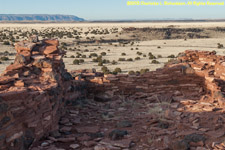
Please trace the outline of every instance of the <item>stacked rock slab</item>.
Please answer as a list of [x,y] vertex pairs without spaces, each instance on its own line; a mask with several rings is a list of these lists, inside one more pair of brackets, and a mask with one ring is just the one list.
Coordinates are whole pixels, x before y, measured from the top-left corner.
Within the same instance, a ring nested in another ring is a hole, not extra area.
[[[57,124],[60,116],[63,114],[64,102],[70,99],[74,99],[80,94],[76,93],[74,94],[73,88],[76,84],[75,82],[71,81],[72,77],[64,68],[64,64],[62,58],[65,53],[64,51],[58,49],[59,43],[57,39],[46,39],[39,42],[38,37],[34,36],[29,39],[30,40],[16,43],[15,48],[17,52],[14,63],[8,66],[0,78],[0,150],[11,149],[15,150],[20,149],[27,149],[33,141],[58,128]],[[73,95],[69,93],[73,91]]]
[[88,85],[89,94],[93,94],[97,99],[107,100],[109,98],[113,99],[118,95],[123,95],[136,99],[140,98],[152,100],[152,98],[156,95],[164,96],[164,98],[173,97],[177,95],[181,95],[187,98],[190,98],[198,100],[205,96],[212,102],[218,102],[221,108],[225,106],[225,56],[218,56],[215,52],[203,51],[188,50],[183,53],[180,53],[178,59],[173,63],[168,65],[163,68],[140,75],[126,75],[122,74],[116,75],[106,75],[90,70],[79,70],[70,73],[75,74],[80,74],[75,78],[78,80],[82,80],[87,81]]
[[209,95],[211,95],[213,101],[217,102],[216,101],[220,104],[221,108],[225,106],[225,56],[222,56],[216,55],[216,52],[203,51],[199,51],[187,50],[179,59],[180,61],[188,64],[192,67],[197,75],[204,78],[205,80],[205,86]]
[[193,72],[193,69],[186,64],[182,63],[183,64],[178,64],[167,67],[154,71],[148,72],[142,75],[129,75],[125,74],[111,75],[113,74],[105,75],[98,72],[94,72],[91,70],[87,70],[71,72],[73,75],[80,74],[76,78],[76,80],[83,80],[87,82],[87,87],[88,93],[93,95],[97,101],[106,101],[115,99],[123,95],[127,99],[140,99],[146,100],[150,103],[154,101],[158,101],[156,97],[162,97],[166,101],[172,101],[172,97],[178,97],[183,96],[187,98],[196,99],[200,99],[201,96],[205,94],[204,78],[200,77]]

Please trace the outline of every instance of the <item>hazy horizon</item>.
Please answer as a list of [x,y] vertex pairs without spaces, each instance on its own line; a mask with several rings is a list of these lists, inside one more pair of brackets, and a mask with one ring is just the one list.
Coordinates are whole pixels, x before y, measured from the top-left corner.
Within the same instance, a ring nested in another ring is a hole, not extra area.
[[[113,1],[98,0],[92,1],[94,0],[66,0],[62,1],[58,0],[52,1],[46,1],[42,0],[36,1],[30,1],[26,0],[16,1],[10,0],[6,1],[0,0],[1,4],[0,9],[0,14],[53,14],[72,15],[92,21],[99,20],[149,20],[172,19],[181,19],[185,18],[194,19],[225,19],[225,6],[126,6],[127,0],[111,0]],[[177,0],[172,0],[170,1],[174,2]],[[182,0],[186,2],[189,0]]]

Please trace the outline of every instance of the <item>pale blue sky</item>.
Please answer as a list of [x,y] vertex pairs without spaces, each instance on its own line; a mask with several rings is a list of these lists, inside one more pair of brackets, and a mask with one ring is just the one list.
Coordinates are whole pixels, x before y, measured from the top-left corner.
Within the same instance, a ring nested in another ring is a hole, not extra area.
[[[0,0],[0,14],[66,14],[75,15],[83,18],[89,20],[108,20],[135,19],[139,20],[146,19],[158,19],[171,18],[178,19],[182,18],[205,19],[217,19],[221,18],[225,19],[225,6],[127,6],[126,4],[127,0]],[[225,0],[210,0],[213,2],[220,2]],[[159,1],[161,0],[146,0],[146,2]],[[189,0],[175,0],[180,2]],[[207,0],[200,0],[205,1]],[[176,1],[172,0],[170,1]]]

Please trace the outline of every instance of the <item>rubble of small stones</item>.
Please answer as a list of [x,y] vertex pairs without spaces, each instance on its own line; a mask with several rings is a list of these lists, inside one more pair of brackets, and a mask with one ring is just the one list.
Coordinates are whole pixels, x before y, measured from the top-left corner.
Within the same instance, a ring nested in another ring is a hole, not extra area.
[[155,150],[221,150],[225,149],[225,145],[224,86],[225,73],[224,69],[225,57],[216,55],[215,52],[198,51],[188,50],[181,54],[175,62],[155,71],[149,72],[142,75],[129,75],[125,74],[111,75],[112,74],[105,75],[94,70],[76,70],[69,73],[65,70],[62,60],[63,52],[57,48],[58,44],[58,40],[47,40],[39,41],[36,36],[29,41],[24,41],[16,44],[17,55],[14,63],[8,67],[1,77],[0,126],[0,143],[1,149],[11,149],[15,150],[20,149],[43,150]]

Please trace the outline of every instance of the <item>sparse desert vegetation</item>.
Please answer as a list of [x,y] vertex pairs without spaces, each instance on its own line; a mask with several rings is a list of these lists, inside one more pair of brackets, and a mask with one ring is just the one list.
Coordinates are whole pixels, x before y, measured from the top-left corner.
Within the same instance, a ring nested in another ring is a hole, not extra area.
[[94,68],[98,71],[101,71],[101,67],[106,66],[112,73],[116,67],[121,68],[122,72],[127,74],[131,71],[138,72],[142,69],[146,68],[151,71],[163,66],[166,63],[172,59],[176,59],[177,54],[187,49],[206,50],[212,50],[213,47],[216,50],[217,54],[224,55],[224,50],[225,24],[223,23],[194,23],[189,25],[182,23],[164,23],[160,24],[142,23],[136,23],[122,24],[118,23],[108,24],[83,23],[79,24],[44,24],[40,26],[39,24],[31,24],[27,25],[19,24],[0,24],[0,55],[1,61],[0,68],[2,72],[5,68],[5,67],[14,61],[15,55],[15,51],[13,47],[14,43],[28,38],[31,35],[38,35],[39,39],[52,38],[57,38],[60,42],[59,48],[67,52],[63,59],[68,70],[83,69],[90,69]]

